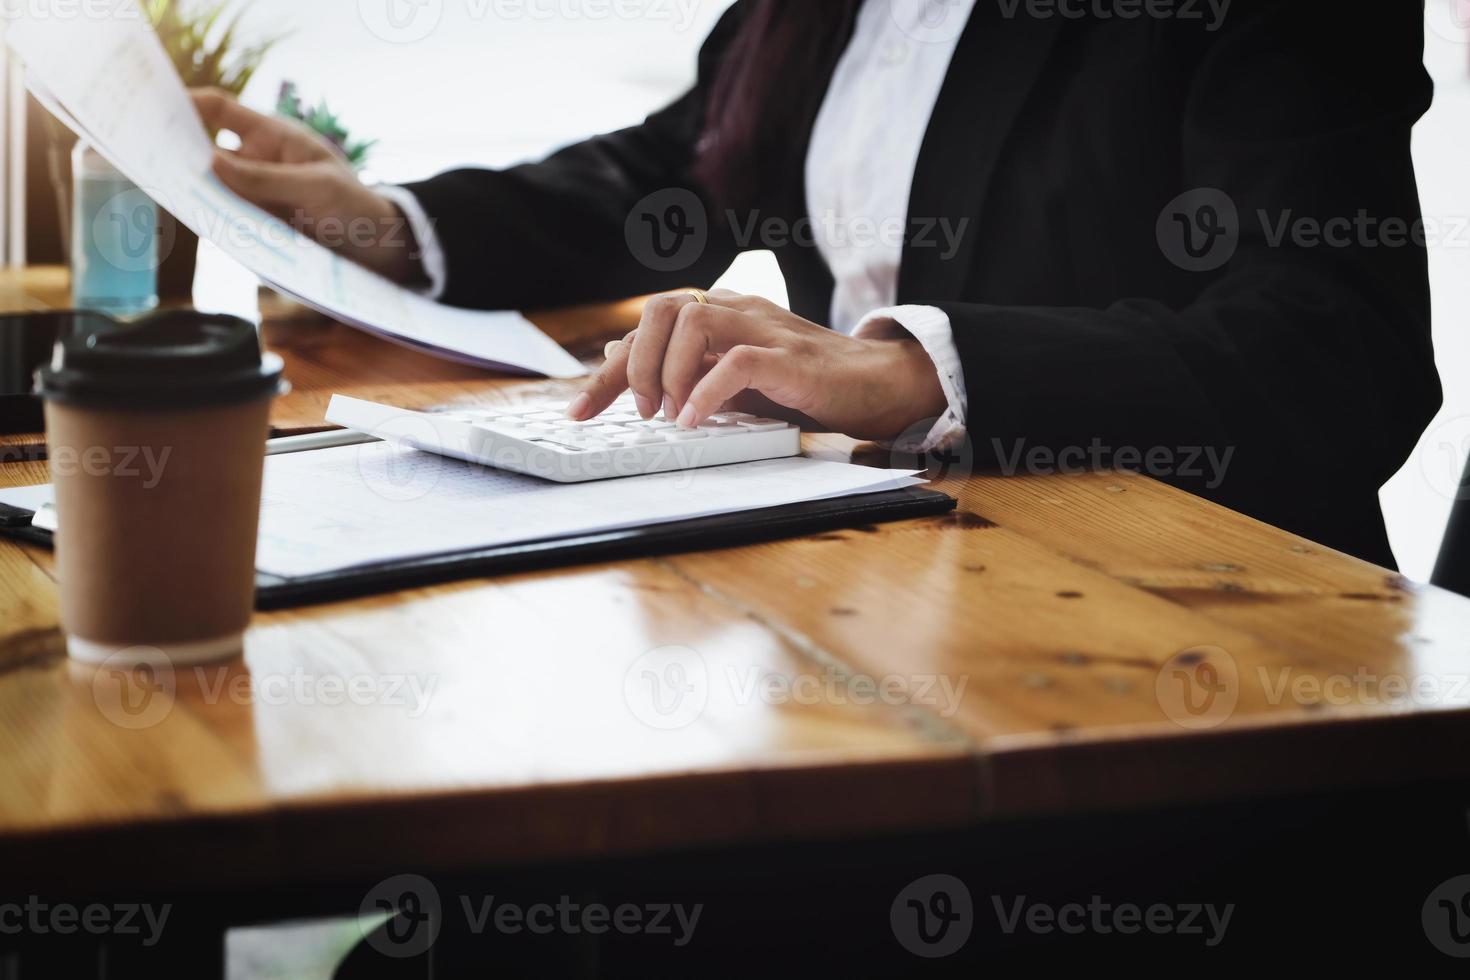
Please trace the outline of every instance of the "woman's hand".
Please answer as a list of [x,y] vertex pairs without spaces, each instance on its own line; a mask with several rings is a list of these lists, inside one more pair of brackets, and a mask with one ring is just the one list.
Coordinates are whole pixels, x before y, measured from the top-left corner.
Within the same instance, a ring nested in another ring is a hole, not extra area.
[[228,130],[240,137],[239,151],[216,150],[214,172],[225,185],[246,200],[283,219],[323,245],[398,282],[409,282],[421,276],[415,241],[400,210],[392,202],[363,185],[335,147],[297,121],[261,114],[239,104],[231,95],[217,89],[193,89],[189,94],[203,122],[211,130]]
[[622,340],[608,345],[606,362],[571,403],[567,414],[580,421],[600,413],[622,392],[631,387],[641,416],[649,419],[662,404],[666,415],[691,428],[722,409],[741,407],[740,396],[755,392],[784,409],[809,417],[823,427],[862,439],[895,439],[916,422],[942,415],[947,405],[932,361],[916,340],[855,339],[811,323],[766,300],[714,289],[702,305],[691,292],[657,296],[646,303],[638,328]]

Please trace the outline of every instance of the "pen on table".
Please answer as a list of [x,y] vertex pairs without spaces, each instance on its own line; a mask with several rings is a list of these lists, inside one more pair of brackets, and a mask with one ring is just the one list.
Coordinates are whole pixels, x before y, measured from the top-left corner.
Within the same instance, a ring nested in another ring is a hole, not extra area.
[[309,451],[334,447],[361,444],[380,441],[375,437],[349,429],[340,429],[313,433],[275,438],[267,441],[265,454],[272,455]]

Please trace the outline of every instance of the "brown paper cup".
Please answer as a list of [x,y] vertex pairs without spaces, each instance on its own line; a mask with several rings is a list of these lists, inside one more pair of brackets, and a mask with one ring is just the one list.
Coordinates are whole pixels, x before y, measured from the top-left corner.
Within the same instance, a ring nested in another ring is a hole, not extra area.
[[63,626],[73,658],[100,663],[132,649],[137,660],[160,659],[176,666],[229,657],[239,653],[253,606],[255,551],[269,405],[269,398],[238,404],[183,410],[132,411],[88,408],[48,403],[45,414],[59,528],[55,543]]
[[180,666],[239,654],[254,603],[254,564],[269,406],[282,387],[280,357],[262,353],[254,326],[240,318],[169,309],[126,324],[92,316],[86,329],[64,335],[55,345],[50,363],[37,372],[37,388],[44,398],[49,458],[57,511],[56,564],[68,651],[75,661],[97,664]]

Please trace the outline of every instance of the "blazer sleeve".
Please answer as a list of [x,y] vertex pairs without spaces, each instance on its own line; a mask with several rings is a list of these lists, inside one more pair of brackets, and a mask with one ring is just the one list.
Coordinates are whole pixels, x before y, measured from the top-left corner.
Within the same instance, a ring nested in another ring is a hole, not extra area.
[[[541,161],[501,170],[457,169],[404,187],[418,199],[434,228],[446,261],[443,303],[487,309],[528,309],[625,298],[644,293],[711,282],[724,272],[737,251],[727,223],[709,220],[715,211],[692,174],[696,145],[703,128],[708,92],[722,56],[745,12],[741,3],[725,13],[700,50],[696,85],[689,92],[639,125],[564,147]],[[682,249],[667,260],[629,241],[643,231],[642,220],[663,220],[668,204],[677,208],[670,227]]]
[[[1410,129],[1430,104],[1431,85],[1422,65],[1423,19],[1414,9],[1329,19],[1295,3],[1245,10],[1242,2],[1200,60],[1184,100],[1182,137],[1183,188],[1216,188],[1228,194],[1239,215],[1240,239],[1232,260],[1216,272],[1194,274],[1201,286],[1187,303],[1125,298],[1104,309],[990,306],[958,302],[935,303],[950,316],[969,394],[967,424],[981,464],[1004,466],[1016,448],[1212,447],[1233,454],[1230,484],[1210,496],[1246,510],[1230,489],[1270,487],[1284,468],[1340,490],[1376,490],[1402,464],[1441,400],[1432,354],[1426,250],[1404,231],[1421,217],[1410,151]],[[1278,237],[1283,220],[1333,223],[1333,243]],[[1253,499],[1248,509],[1269,519],[1273,508]]]

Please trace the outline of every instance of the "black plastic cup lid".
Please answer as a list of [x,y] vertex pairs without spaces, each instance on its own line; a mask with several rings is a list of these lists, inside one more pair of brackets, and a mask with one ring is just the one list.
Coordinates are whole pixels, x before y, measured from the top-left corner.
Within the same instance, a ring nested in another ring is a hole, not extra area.
[[127,323],[113,322],[94,330],[57,340],[50,364],[37,372],[36,388],[45,399],[63,404],[120,408],[183,408],[238,403],[271,396],[281,390],[282,361],[276,354],[262,354],[254,325],[234,316],[205,314],[187,310],[167,310]]

